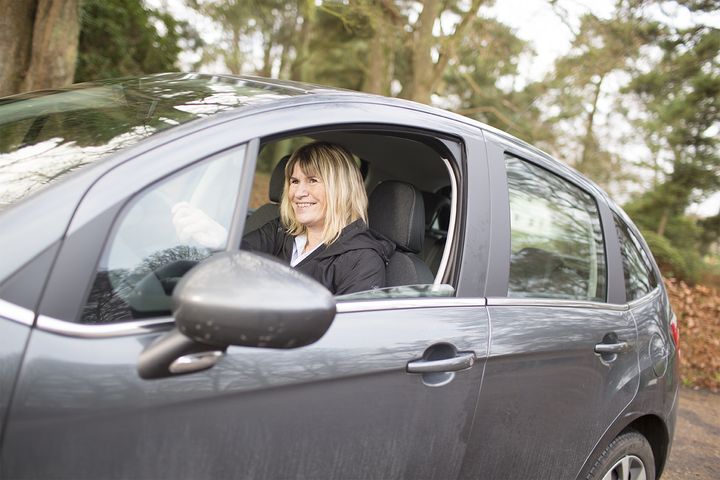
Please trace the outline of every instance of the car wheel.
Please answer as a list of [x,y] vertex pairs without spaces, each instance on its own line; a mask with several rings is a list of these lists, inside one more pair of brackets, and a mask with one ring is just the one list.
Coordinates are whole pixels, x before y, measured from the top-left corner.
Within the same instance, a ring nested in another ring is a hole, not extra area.
[[594,463],[590,473],[586,476],[587,480],[655,480],[655,466],[653,453],[650,445],[645,437],[636,431],[628,431],[618,436],[607,446]]

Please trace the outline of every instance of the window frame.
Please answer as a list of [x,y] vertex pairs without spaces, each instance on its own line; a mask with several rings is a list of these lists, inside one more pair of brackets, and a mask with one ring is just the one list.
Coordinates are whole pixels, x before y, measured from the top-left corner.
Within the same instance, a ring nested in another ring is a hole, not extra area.
[[[147,314],[123,320],[96,323],[82,321],[85,312],[91,301],[91,296],[102,270],[109,267],[116,241],[121,230],[127,226],[125,222],[132,211],[139,203],[145,201],[145,196],[173,181],[204,166],[212,168],[212,164],[216,162],[225,162],[232,156],[238,163],[238,183],[233,185],[236,193],[236,201],[230,205],[230,222],[227,226],[226,245],[220,249],[215,249],[213,253],[229,250],[229,230],[234,222],[242,183],[243,167],[246,161],[248,144],[241,144],[234,148],[223,151],[183,167],[154,181],[124,200],[114,219],[107,236],[104,241],[95,269],[95,275],[90,287],[79,317],[75,322],[85,325],[101,324],[102,325],[123,323],[164,316],[161,312],[155,315],[152,311]],[[116,286],[112,284],[112,289],[103,293],[115,296],[117,291]],[[132,307],[127,300],[118,296],[127,305],[129,311]],[[192,247],[188,244],[178,244],[177,246]],[[201,261],[209,257],[207,254]],[[169,301],[170,297],[164,297]]]
[[614,226],[611,208],[612,200],[592,182],[574,170],[551,157],[538,149],[498,131],[485,130],[485,137],[487,144],[491,194],[493,203],[492,240],[493,255],[488,259],[488,271],[492,273],[493,280],[485,291],[488,304],[521,305],[548,304],[548,299],[538,298],[523,299],[508,297],[511,234],[509,196],[505,163],[505,155],[510,155],[553,174],[583,191],[593,199],[597,207],[604,241],[606,270],[606,299],[601,302],[556,299],[550,302],[555,306],[574,306],[583,305],[596,308],[624,308],[626,303],[619,242]]
[[[283,131],[278,131],[270,135],[258,139],[258,148],[252,163],[256,166],[260,149],[268,143],[298,137],[337,133],[350,133],[358,135],[366,134],[370,135],[394,137],[416,141],[435,151],[439,160],[445,167],[452,188],[450,225],[440,265],[434,277],[433,285],[447,284],[452,286],[455,292],[451,297],[419,297],[420,302],[423,298],[444,299],[458,298],[459,273],[462,256],[462,239],[465,225],[462,199],[464,195],[465,185],[460,181],[466,159],[466,145],[463,137],[449,133],[403,125],[375,122],[373,123],[336,123],[318,126],[311,126]],[[356,299],[340,299],[337,304],[361,304],[367,302],[391,302],[396,300],[409,301],[419,299],[411,297],[398,297],[392,298],[354,300]],[[244,190],[245,206],[249,205],[252,188],[253,171],[248,188]],[[240,219],[243,229],[246,219],[247,207],[243,213],[238,213],[235,218]],[[240,243],[242,235],[230,239],[228,244]]]
[[[603,227],[602,219],[598,199],[588,191],[569,180],[565,177],[547,169],[542,166],[530,161],[526,160],[519,156],[510,153],[506,153],[505,158],[507,172],[508,159],[513,159],[522,163],[527,164],[544,172],[554,177],[585,195],[594,204],[597,224],[599,226],[602,245],[602,258],[604,263],[603,280],[604,286],[603,290],[604,298],[581,299],[557,297],[545,297],[532,295],[535,292],[526,292],[531,294],[527,296],[510,297],[510,278],[508,278],[508,298],[529,299],[545,299],[562,302],[567,301],[572,302],[576,301],[598,303],[606,303],[608,296],[608,253],[605,239],[607,235]],[[512,218],[513,212],[512,207],[510,207],[510,217],[509,221],[510,235],[510,248],[512,248],[513,222]],[[507,183],[508,193],[508,199],[510,204],[510,186],[508,177]]]
[[[479,262],[465,263],[463,259],[467,241],[477,237],[476,227],[468,231],[466,210],[469,196],[475,198],[479,192],[468,192],[469,176],[478,177],[484,188],[490,184],[485,165],[485,143],[482,129],[475,124],[410,106],[389,103],[383,99],[351,98],[346,95],[318,99],[304,98],[281,105],[254,109],[218,119],[212,117],[154,136],[128,151],[122,151],[105,162],[108,168],[97,170],[97,178],[85,194],[70,223],[67,234],[48,279],[45,290],[37,310],[36,328],[49,332],[83,338],[105,338],[144,333],[166,329],[175,322],[170,316],[104,325],[81,324],[73,321],[79,315],[87,295],[78,285],[87,284],[88,290],[107,235],[122,205],[134,193],[162,177],[241,144],[248,144],[243,169],[254,173],[260,138],[295,131],[328,127],[327,118],[333,118],[330,127],[345,129],[371,126],[384,131],[407,132],[433,138],[447,147],[452,153],[452,167],[457,184],[455,237],[450,248],[446,275],[451,276],[456,292],[455,297],[416,299],[376,300],[372,302],[346,302],[338,312],[387,310],[441,306],[484,306],[487,300],[477,295],[475,279]],[[238,211],[247,211],[252,175],[242,174],[248,184],[242,186],[237,205]],[[241,238],[244,216],[242,220],[232,224],[228,245],[233,245],[232,237]],[[469,172],[468,157],[472,153],[479,158],[482,166]],[[141,186],[127,182],[127,169],[133,170],[133,177],[146,179]],[[489,255],[489,236],[481,235],[479,245]],[[274,122],[248,121],[249,116],[265,120],[270,114]],[[115,186],[113,179],[117,174],[124,180]],[[490,217],[489,202],[482,202],[487,205],[485,221]],[[429,125],[420,129],[415,125]],[[299,110],[308,114],[299,116]],[[124,193],[121,201],[118,192]]]
[[[45,330],[81,336],[80,331],[92,336],[94,332],[136,332],[145,325],[151,326],[160,323],[167,323],[169,316],[135,320],[99,325],[80,323],[79,319],[93,283],[98,266],[116,222],[125,206],[148,188],[186,169],[239,149],[246,149],[241,164],[242,176],[247,165],[252,144],[246,140],[228,137],[228,128],[216,128],[209,132],[198,132],[189,135],[180,133],[178,138],[157,148],[151,148],[99,174],[80,202],[68,227],[58,255],[49,276],[38,311],[37,326]],[[243,195],[238,195],[237,203]]]

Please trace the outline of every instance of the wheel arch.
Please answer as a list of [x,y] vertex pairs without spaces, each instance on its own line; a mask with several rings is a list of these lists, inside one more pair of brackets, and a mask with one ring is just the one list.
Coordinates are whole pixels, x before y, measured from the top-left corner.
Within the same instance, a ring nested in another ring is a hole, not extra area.
[[629,430],[634,430],[639,432],[647,439],[651,446],[653,453],[655,464],[656,478],[660,478],[662,473],[668,456],[669,442],[669,433],[666,425],[657,415],[649,414],[635,419],[619,433],[623,433]]
[[668,455],[668,451],[670,443],[669,438],[669,434],[667,426],[660,416],[650,413],[646,414],[630,415],[624,418],[625,422],[624,426],[619,422],[613,427],[608,430],[603,437],[596,445],[592,452],[587,458],[577,477],[579,479],[585,479],[599,454],[617,437],[628,431],[637,431],[646,438],[650,445],[653,453],[656,473],[656,478],[660,478],[665,466]]

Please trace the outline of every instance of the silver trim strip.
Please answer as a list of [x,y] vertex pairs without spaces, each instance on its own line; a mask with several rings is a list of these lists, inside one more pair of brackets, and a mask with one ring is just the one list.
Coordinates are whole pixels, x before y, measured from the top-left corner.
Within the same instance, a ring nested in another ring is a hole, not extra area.
[[636,299],[628,303],[628,308],[634,308],[650,301],[654,299],[659,294],[660,290],[660,286],[658,284],[653,290],[649,292],[644,296],[638,299]]
[[551,307],[574,308],[584,308],[619,311],[625,311],[629,309],[628,305],[621,305],[579,300],[564,300],[550,299],[491,297],[487,299],[487,306],[532,306]]
[[425,298],[399,299],[377,300],[338,302],[336,306],[338,313],[348,313],[387,310],[429,308],[460,307],[483,307],[487,304],[484,298],[427,297]]
[[65,336],[85,338],[106,338],[142,334],[166,329],[169,326],[174,324],[174,319],[171,317],[166,317],[160,318],[100,325],[96,324],[82,324],[69,322],[52,318],[44,315],[40,315],[37,320],[37,328],[41,330]]
[[[110,324],[82,324],[65,321],[42,315],[37,318],[37,328],[44,331],[66,336],[85,338],[108,338],[149,333],[161,331],[174,324],[174,318],[167,317]],[[485,306],[485,298],[456,298],[452,297],[436,298],[427,298],[372,300],[337,303],[337,313],[347,313],[404,309],[458,307],[480,307]]]
[[29,326],[33,325],[35,318],[35,314],[32,310],[25,308],[4,300],[0,299],[0,316],[21,324]]

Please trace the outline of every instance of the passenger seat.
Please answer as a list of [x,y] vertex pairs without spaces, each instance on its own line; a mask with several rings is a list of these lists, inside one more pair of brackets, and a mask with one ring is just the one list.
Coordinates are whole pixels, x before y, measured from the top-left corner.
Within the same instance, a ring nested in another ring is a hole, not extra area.
[[416,255],[422,250],[425,230],[425,212],[423,198],[419,191],[412,185],[404,182],[396,181],[386,181],[377,185],[370,196],[368,213],[370,228],[386,236],[396,244],[396,250],[386,269],[386,280],[387,286],[430,284],[434,283],[434,277],[428,266]]

